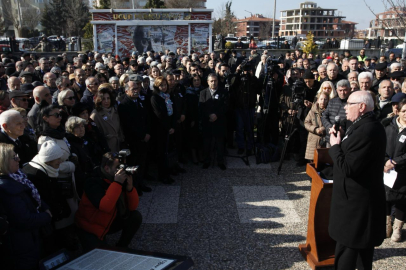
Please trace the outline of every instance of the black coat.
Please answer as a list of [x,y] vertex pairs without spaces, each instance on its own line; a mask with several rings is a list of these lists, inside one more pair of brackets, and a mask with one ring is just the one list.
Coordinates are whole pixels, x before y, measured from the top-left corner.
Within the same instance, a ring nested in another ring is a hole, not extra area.
[[85,133],[84,140],[88,142],[88,148],[92,161],[96,166],[100,166],[102,157],[105,153],[110,152],[110,149],[108,145],[107,141],[102,132],[100,132],[98,128],[91,118],[89,118],[89,122],[85,127]]
[[398,117],[394,117],[390,123],[385,128],[387,139],[386,153],[385,162],[391,158],[395,163],[396,161],[395,169],[398,174],[397,179],[393,187],[393,189],[400,193],[406,194],[406,140],[404,140],[406,136],[406,129],[404,129],[399,134],[399,129],[395,119]]
[[74,171],[76,181],[77,189],[79,196],[81,197],[83,193],[84,183],[85,181],[93,171],[96,166],[92,161],[91,154],[88,147],[88,142],[81,138],[77,137],[70,133],[66,133],[66,138],[70,145],[71,153],[76,155],[78,158],[78,163],[76,164],[75,173]]
[[120,104],[119,103],[118,109],[121,125],[127,143],[131,146],[135,140],[139,141],[144,140],[146,134],[150,134],[150,129],[149,118],[146,107],[142,105],[141,99],[137,98],[137,102],[135,102],[126,95],[125,96]]
[[153,134],[158,135],[158,136],[162,135],[163,136],[161,137],[166,139],[166,137],[170,129],[175,127],[176,118],[175,120],[174,115],[173,113],[170,117],[168,114],[167,108],[165,102],[165,101],[162,97],[155,93],[153,93],[151,99],[151,106],[152,112],[151,117],[151,121],[153,128]]
[[[30,188],[12,179],[7,175],[0,175],[0,204],[2,204],[9,222],[9,227],[7,232],[3,239],[5,247],[6,254],[2,253],[2,269],[31,269],[36,269],[40,258],[40,240],[39,229],[51,222],[51,218],[49,214],[43,211],[49,208],[44,201],[38,214],[37,209],[37,203],[32,197]],[[11,265],[5,267],[9,262]]]
[[37,188],[42,200],[46,202],[49,206],[52,214],[52,220],[57,221],[69,217],[71,213],[71,210],[67,202],[66,197],[63,196],[62,191],[60,187],[57,182],[58,182],[57,178],[52,178],[48,176],[48,174],[32,166],[28,163],[23,169],[23,171],[27,176],[28,178],[35,186]]
[[14,145],[14,149],[15,153],[19,155],[20,159],[20,168],[22,168],[24,164],[32,160],[32,159],[37,153],[37,146],[36,142],[30,139],[29,136],[25,135],[20,136],[18,139],[20,142],[20,146],[16,146],[18,145],[4,133],[0,131],[0,142]]
[[170,100],[171,99],[173,103],[173,109],[175,121],[181,120],[180,119],[181,115],[185,115],[186,113],[186,103],[184,87],[179,85],[177,85],[171,94]]
[[[226,119],[226,114],[228,107],[229,94],[225,90],[221,89],[217,90],[212,98],[209,87],[200,92],[199,105],[199,113],[203,136],[208,137],[212,136],[219,137],[224,137],[226,133],[227,122]],[[217,120],[213,122],[209,122],[211,113],[217,115]]]
[[243,82],[240,73],[232,78],[232,86],[230,90],[230,102],[236,109],[251,108],[249,109],[255,108],[257,101],[257,95],[262,95],[262,90],[259,79],[254,76],[247,74],[247,81]]
[[344,136],[340,145],[335,145],[330,148],[329,152],[334,164],[334,177],[329,226],[329,233],[331,237],[339,243],[348,247],[359,249],[371,248],[375,246],[379,246],[385,238],[386,223],[385,202],[385,193],[383,181],[383,170],[385,161],[386,139],[385,131],[382,125],[372,116],[360,120],[348,128],[346,135]]

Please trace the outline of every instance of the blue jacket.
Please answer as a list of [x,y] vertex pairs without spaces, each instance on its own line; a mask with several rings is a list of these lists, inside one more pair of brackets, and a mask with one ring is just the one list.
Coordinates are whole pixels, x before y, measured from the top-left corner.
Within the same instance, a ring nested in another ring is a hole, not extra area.
[[45,225],[51,223],[51,218],[47,212],[42,212],[49,208],[43,201],[39,214],[37,211],[37,202],[32,198],[30,188],[14,180],[7,175],[0,175],[0,202],[3,206],[9,223],[9,228],[4,238],[5,252],[0,255],[5,257],[1,259],[3,268],[3,261],[8,266],[4,269],[30,269],[37,268],[40,257],[40,240],[39,229]]

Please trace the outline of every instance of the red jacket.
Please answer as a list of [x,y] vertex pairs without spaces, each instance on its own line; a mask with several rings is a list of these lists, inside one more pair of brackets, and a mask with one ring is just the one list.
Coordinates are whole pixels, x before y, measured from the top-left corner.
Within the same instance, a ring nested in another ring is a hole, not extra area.
[[[97,236],[101,241],[109,230],[112,223],[116,216],[117,212],[116,204],[119,198],[123,188],[119,183],[104,179],[104,181],[99,178],[89,178],[85,184],[85,191],[80,202],[78,211],[77,212],[75,218],[76,225],[82,229]],[[129,193],[128,191],[124,194],[127,205],[129,211],[133,211],[137,209],[139,202],[139,198],[136,189],[134,188]]]

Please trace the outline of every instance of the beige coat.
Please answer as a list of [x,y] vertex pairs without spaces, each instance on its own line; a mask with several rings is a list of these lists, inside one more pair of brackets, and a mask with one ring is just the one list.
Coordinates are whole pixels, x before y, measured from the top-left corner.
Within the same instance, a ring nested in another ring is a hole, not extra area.
[[[308,160],[313,160],[314,156],[314,150],[320,148],[321,148],[320,143],[321,139],[326,135],[325,127],[323,127],[321,120],[321,115],[324,110],[320,110],[318,104],[314,103],[306,118],[305,119],[305,127],[307,131],[309,131],[307,143],[306,150],[305,158]],[[316,134],[316,128],[321,128],[323,131],[323,135],[320,135]]]
[[100,110],[102,111],[93,110],[90,117],[95,123],[98,128],[103,134],[105,137],[111,152],[116,152],[120,151],[120,143],[124,141],[124,136],[122,130],[118,113],[113,106],[110,113],[105,109]]

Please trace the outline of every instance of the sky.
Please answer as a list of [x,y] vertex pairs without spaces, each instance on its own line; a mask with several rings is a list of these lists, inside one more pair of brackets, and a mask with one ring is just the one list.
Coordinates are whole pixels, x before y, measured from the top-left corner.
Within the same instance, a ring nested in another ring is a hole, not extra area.
[[[363,0],[329,0],[317,1],[313,0],[316,4],[322,8],[332,8],[342,12],[342,16],[346,16],[345,20],[357,22],[356,29],[363,30],[369,27],[370,21],[374,19],[374,16],[368,8]],[[251,16],[250,12],[253,14],[261,14],[267,17],[273,17],[274,7],[274,1],[270,0],[253,0],[249,1],[245,0],[232,0],[231,8],[238,19]],[[279,19],[281,10],[296,9],[300,8],[300,3],[307,2],[304,0],[276,0],[276,19]],[[206,8],[214,10],[213,15],[217,18],[222,5],[223,7],[227,1],[225,0],[206,0]],[[384,6],[380,0],[365,0],[375,13],[379,13],[384,11]]]

